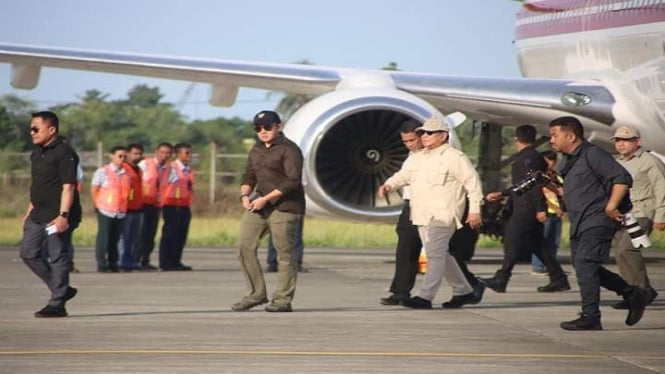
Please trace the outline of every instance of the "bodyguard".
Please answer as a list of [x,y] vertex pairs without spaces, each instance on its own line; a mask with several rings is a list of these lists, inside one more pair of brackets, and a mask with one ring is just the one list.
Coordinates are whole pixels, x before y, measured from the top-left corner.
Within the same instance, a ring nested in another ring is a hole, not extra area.
[[72,229],[81,221],[81,209],[78,192],[76,188],[78,156],[68,143],[59,134],[59,120],[55,113],[47,111],[32,113],[30,132],[33,143],[39,147],[30,155],[32,180],[30,190],[30,203],[23,221],[23,238],[20,249],[20,256],[26,264],[50,289],[51,295],[47,305],[35,313],[35,317],[67,317],[65,303],[76,295],[77,290],[69,285],[69,261],[70,255],[67,250],[70,246]]

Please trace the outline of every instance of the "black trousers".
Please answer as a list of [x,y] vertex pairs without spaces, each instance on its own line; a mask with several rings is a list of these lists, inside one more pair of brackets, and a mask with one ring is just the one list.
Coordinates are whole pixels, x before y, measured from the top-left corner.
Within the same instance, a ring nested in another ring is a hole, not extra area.
[[162,207],[163,218],[164,222],[162,230],[162,235],[159,248],[159,267],[162,269],[171,269],[182,265],[182,254],[187,239],[189,226],[191,219],[191,211],[189,207],[170,206],[168,205]]
[[538,257],[546,267],[549,275],[550,281],[556,281],[566,277],[560,264],[554,255],[550,252],[542,249],[546,246],[543,233],[544,227],[535,217],[535,213],[516,210],[507,222],[504,238],[504,256],[502,267],[496,272],[495,277],[501,281],[507,283],[511,276],[514,267],[523,253],[532,253]]
[[157,231],[161,209],[158,207],[151,205],[144,205],[143,210],[143,219],[139,241],[139,249],[134,260],[144,266],[150,263],[150,257],[155,245],[155,236]]
[[475,287],[479,281],[475,275],[468,268],[467,263],[473,256],[475,252],[475,246],[479,237],[479,232],[471,228],[467,223],[463,227],[455,231],[449,242],[449,251],[455,259],[463,273],[465,277],[472,287]]
[[409,296],[411,290],[414,286],[418,269],[418,260],[422,247],[422,243],[416,226],[413,225],[410,219],[410,208],[408,200],[405,200],[404,206],[398,220],[396,231],[398,238],[396,249],[395,258],[396,259],[394,276],[390,288],[390,292],[397,295]]
[[582,301],[582,312],[592,315],[599,316],[600,288],[601,286],[618,294],[623,295],[631,291],[632,287],[622,278],[617,274],[606,269],[601,265],[608,260],[613,237],[616,229],[607,227],[595,227],[578,234],[570,240],[571,256],[576,273]]

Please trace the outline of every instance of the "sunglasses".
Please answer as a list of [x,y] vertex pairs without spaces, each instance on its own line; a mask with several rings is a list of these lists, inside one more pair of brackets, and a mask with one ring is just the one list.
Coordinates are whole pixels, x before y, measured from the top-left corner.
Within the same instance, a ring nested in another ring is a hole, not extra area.
[[430,136],[434,134],[444,132],[442,131],[421,131],[420,133],[420,137],[421,136],[427,135]]
[[257,133],[261,131],[262,129],[266,131],[271,131],[278,125],[276,124],[265,124],[261,125],[254,125],[254,129]]
[[34,126],[30,128],[30,132],[31,134],[35,134],[40,132],[40,128],[36,127],[34,127]]

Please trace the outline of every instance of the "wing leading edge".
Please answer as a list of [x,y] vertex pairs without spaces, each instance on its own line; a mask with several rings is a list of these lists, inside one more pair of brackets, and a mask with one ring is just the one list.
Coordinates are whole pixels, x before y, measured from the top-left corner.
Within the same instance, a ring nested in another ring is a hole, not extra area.
[[33,88],[38,82],[41,67],[47,67],[133,75],[205,83],[209,83],[219,98],[212,103],[218,105],[233,105],[239,87],[277,90],[301,94],[320,95],[330,91],[360,87],[383,87],[390,90],[399,89],[421,97],[445,113],[460,111],[474,119],[500,124],[546,123],[556,116],[569,114],[579,116],[605,126],[611,125],[615,120],[611,112],[616,100],[607,88],[596,82],[581,82],[569,80],[545,80],[541,79],[464,77],[394,71],[351,69],[309,65],[265,63],[230,60],[202,59],[32,46],[0,44],[0,62],[12,64],[12,85],[16,88]]

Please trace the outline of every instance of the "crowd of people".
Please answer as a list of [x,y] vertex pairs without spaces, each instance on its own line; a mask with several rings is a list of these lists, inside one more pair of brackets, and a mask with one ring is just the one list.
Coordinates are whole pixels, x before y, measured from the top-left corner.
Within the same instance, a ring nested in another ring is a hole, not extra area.
[[[612,307],[628,310],[626,325],[635,325],[658,294],[650,282],[640,249],[633,241],[635,235],[622,224],[632,217],[647,236],[653,229],[665,231],[665,168],[660,160],[641,148],[639,130],[629,126],[620,127],[613,136],[618,158],[585,140],[583,124],[575,117],[557,117],[549,125],[551,151],[538,152],[535,148],[536,128],[526,124],[515,129],[516,156],[511,168],[512,186],[504,191],[482,192],[480,178],[467,155],[449,144],[450,125],[445,117],[433,117],[421,123],[409,119],[400,127],[400,136],[409,153],[400,170],[386,180],[377,190],[379,197],[400,191],[405,204],[397,225],[396,263],[389,296],[380,299],[381,304],[429,310],[444,278],[452,288],[452,298],[440,306],[447,309],[482,303],[485,288],[505,293],[515,265],[523,254],[532,252],[534,273],[548,273],[549,283],[536,289],[540,292],[570,291],[569,279],[557,259],[563,216],[569,217],[571,258],[581,297],[581,315],[576,319],[560,323],[564,330],[602,330],[599,302],[601,285],[623,297]],[[111,147],[109,163],[95,170],[90,186],[98,223],[95,253],[98,272],[161,271],[192,271],[182,260],[190,223],[195,174],[191,166],[192,148],[188,143],[172,144],[160,143],[151,157],[144,158],[142,144]],[[230,308],[240,312],[264,304],[267,312],[292,312],[298,273],[302,271],[305,196],[302,181],[303,156],[299,146],[284,135],[282,120],[275,111],[260,111],[252,121],[258,140],[249,152],[239,191],[239,200],[243,209],[238,238],[239,267],[247,282],[247,293]],[[52,291],[47,305],[35,313],[36,317],[66,317],[66,302],[76,296],[77,290],[69,285],[69,272],[74,270],[71,236],[81,219],[79,192],[81,179],[78,155],[60,134],[57,115],[46,111],[34,113],[29,129],[36,148],[31,156],[32,176],[29,205],[23,221],[24,235],[19,252],[24,262]],[[504,258],[501,267],[490,278],[479,278],[467,267],[483,224],[482,205],[503,200],[510,212],[503,235]],[[277,272],[277,284],[269,300],[264,272],[257,256],[258,245],[267,234],[275,254],[269,255],[267,272]],[[427,252],[428,268],[419,287],[415,289],[420,250]],[[150,263],[161,214],[163,222],[157,267]],[[620,275],[604,268],[613,247]],[[557,152],[565,157],[557,166]],[[536,174],[534,181],[522,183]]]

